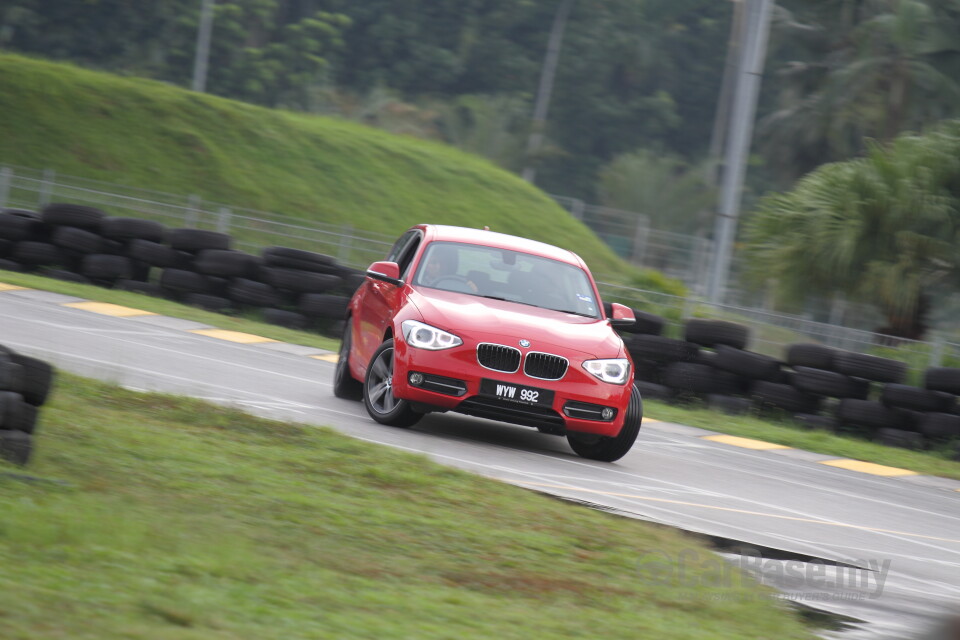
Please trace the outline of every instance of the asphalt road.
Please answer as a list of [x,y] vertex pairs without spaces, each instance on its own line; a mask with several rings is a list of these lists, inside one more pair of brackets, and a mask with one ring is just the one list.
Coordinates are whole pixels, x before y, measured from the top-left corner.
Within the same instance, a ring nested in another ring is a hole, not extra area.
[[[330,387],[333,366],[320,351],[278,343],[243,344],[233,334],[195,335],[202,325],[154,315],[119,317],[66,305],[79,300],[32,290],[0,290],[0,343],[53,362],[65,370],[118,383],[131,388],[181,393],[239,407],[259,415],[332,426],[354,437],[428,455],[439,462],[535,490],[583,502],[623,514],[755,546],[760,555],[736,555],[733,541],[726,557],[782,591],[784,596],[816,608],[863,620],[837,635],[846,638],[910,638],[929,628],[933,620],[960,609],[960,485],[922,477],[884,477],[821,464],[827,457],[790,449],[756,450],[707,439],[711,432],[647,420],[634,449],[620,462],[608,464],[583,460],[571,452],[564,439],[528,429],[448,413],[428,416],[412,430],[398,430],[375,424],[360,404],[335,398]],[[657,568],[637,575],[682,579],[672,573],[685,558],[667,558],[654,553],[636,557],[636,565]]]

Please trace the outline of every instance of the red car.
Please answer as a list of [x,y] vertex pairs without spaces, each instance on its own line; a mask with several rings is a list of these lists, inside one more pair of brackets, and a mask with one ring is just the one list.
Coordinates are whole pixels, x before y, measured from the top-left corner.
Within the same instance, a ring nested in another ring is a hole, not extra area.
[[627,453],[637,437],[642,418],[642,399],[633,384],[633,367],[628,352],[614,328],[635,321],[630,308],[614,303],[607,319],[593,278],[582,260],[575,253],[535,241],[489,231],[439,225],[417,225],[397,240],[385,261],[373,263],[350,303],[333,386],[336,397],[362,399],[371,417],[381,424],[409,427],[430,411],[451,411],[537,428],[544,432],[566,436],[573,451],[586,458],[613,462]]

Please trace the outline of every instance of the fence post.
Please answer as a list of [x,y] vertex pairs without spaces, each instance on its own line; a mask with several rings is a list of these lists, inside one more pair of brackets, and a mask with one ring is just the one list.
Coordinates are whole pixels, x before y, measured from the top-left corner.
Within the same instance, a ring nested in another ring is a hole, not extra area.
[[0,168],[0,208],[7,207],[7,203],[9,196],[13,173],[9,167],[3,166],[5,167]]
[[55,183],[55,171],[51,169],[44,169],[39,196],[38,205],[38,209],[41,209],[50,203],[52,195],[52,191]]
[[232,213],[230,209],[225,207],[221,207],[218,212],[217,225],[217,232],[228,234],[230,228]]
[[941,366],[945,344],[945,341],[942,335],[936,334],[932,343],[931,347],[928,365],[930,367],[937,367]]
[[187,201],[187,205],[184,216],[184,228],[196,228],[198,225],[198,212],[201,200],[199,196],[194,194],[188,196]]
[[573,199],[570,206],[570,212],[575,219],[582,222],[583,220],[584,206],[585,206],[583,201],[579,199]]
[[352,240],[353,228],[349,225],[342,225],[341,230],[341,241],[338,249],[337,262],[344,265],[349,264],[349,257],[352,251]]

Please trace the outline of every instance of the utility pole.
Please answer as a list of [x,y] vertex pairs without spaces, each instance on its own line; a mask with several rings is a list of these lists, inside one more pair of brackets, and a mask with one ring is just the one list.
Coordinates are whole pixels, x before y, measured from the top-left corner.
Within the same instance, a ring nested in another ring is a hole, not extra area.
[[192,85],[192,90],[199,92],[205,92],[213,16],[213,8],[215,0],[202,0],[195,56]]
[[532,184],[535,180],[537,168],[533,165],[534,157],[542,145],[547,114],[566,23],[574,0],[562,0],[555,16],[548,42],[548,47],[541,73],[535,104],[530,136],[528,140],[525,165],[521,175],[523,179]]
[[713,303],[721,303],[728,281],[733,246],[741,201],[746,165],[750,148],[760,82],[763,71],[770,26],[772,0],[746,0],[746,8],[740,40],[740,59],[729,134],[727,138],[720,197],[715,226],[714,243],[715,249],[708,290],[708,300]]

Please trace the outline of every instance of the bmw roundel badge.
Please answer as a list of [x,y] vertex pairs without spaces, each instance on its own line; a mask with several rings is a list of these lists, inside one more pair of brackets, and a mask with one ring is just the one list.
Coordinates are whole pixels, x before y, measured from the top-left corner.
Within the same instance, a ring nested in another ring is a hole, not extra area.
[[519,342],[519,346],[526,348],[530,346],[530,341],[525,339],[521,339]]

